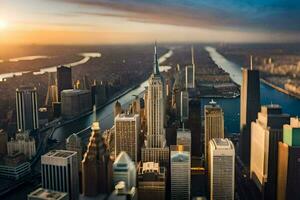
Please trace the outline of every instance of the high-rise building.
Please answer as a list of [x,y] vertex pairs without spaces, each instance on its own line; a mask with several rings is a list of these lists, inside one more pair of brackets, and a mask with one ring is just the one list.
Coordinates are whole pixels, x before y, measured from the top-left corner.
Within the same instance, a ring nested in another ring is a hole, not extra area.
[[300,183],[300,175],[299,171],[300,167],[300,122],[299,118],[290,118],[290,124],[284,125],[283,130],[283,142],[279,142],[278,157],[277,185],[277,200],[293,200],[300,199],[300,193],[298,192]]
[[16,152],[18,152],[23,153],[26,157],[27,159],[31,159],[35,156],[36,152],[36,147],[34,138],[30,137],[28,132],[24,132],[20,133],[17,133],[15,139],[11,139],[7,144],[7,147],[8,155],[12,155]]
[[171,151],[170,158],[170,162],[171,168],[170,166],[171,176],[171,199],[174,200],[190,200],[191,180],[191,161],[190,148],[189,146],[177,145],[171,145],[170,149]]
[[113,164],[113,185],[115,185],[119,183],[117,182],[124,181],[127,189],[128,188],[136,187],[136,169],[135,164],[130,158],[126,152],[122,151],[117,157],[114,163]]
[[210,199],[213,200],[221,200],[225,199],[230,200],[228,199],[234,200],[235,170],[235,151],[233,143],[230,140],[221,138],[215,138],[209,141],[209,152],[208,171],[209,177]]
[[61,92],[64,90],[71,89],[73,88],[72,81],[72,69],[69,67],[63,66],[59,66],[61,67],[57,67],[57,83],[58,101],[61,101]]
[[251,127],[251,148],[251,152],[250,173],[250,177],[262,193],[264,199],[276,199],[277,178],[278,158],[278,142],[282,141],[283,137],[283,124],[289,124],[290,116],[282,113],[282,109],[279,105],[275,105],[271,104],[273,105],[262,106],[257,118],[256,122],[252,122]]
[[130,157],[134,162],[138,162],[139,152],[140,146],[139,142],[140,126],[140,116],[137,114],[120,114],[115,117],[115,138],[114,136],[115,142],[115,157],[117,157],[121,151],[125,151]]
[[187,146],[191,149],[191,131],[188,129],[183,128],[181,129],[177,129],[177,140],[176,145],[180,145]]
[[153,200],[151,199],[160,200],[165,200],[166,186],[166,169],[163,167],[159,167],[159,163],[149,162],[145,162],[147,163],[142,163],[142,165],[138,167],[138,179],[137,177],[138,183],[138,195],[139,199],[148,200]]
[[94,122],[92,126],[92,131],[87,148],[86,152],[81,163],[82,165],[82,188],[84,196],[96,196],[101,193],[105,193],[108,187],[107,182],[107,166],[106,151],[105,147],[103,143],[99,122]]
[[169,149],[166,145],[165,128],[164,129],[165,121],[165,100],[164,81],[159,71],[159,67],[156,48],[155,44],[154,64],[153,69],[154,70],[148,81],[149,84],[147,94],[147,132],[146,137],[145,146],[142,150],[142,162],[158,162],[164,165],[168,163],[169,157]]
[[180,96],[180,110],[181,122],[183,122],[183,123],[188,120],[189,116],[189,94],[187,90],[183,91],[181,91]]
[[138,200],[137,191],[135,187],[130,188],[130,189],[126,187],[126,186],[125,182],[121,181],[120,182],[116,184],[115,189],[108,198],[108,200]]
[[8,137],[6,132],[2,129],[0,129],[0,156],[3,156],[7,154],[7,147]]
[[92,104],[91,95],[89,90],[77,90],[72,89],[68,90],[63,90],[61,93],[61,111],[62,117],[67,118],[71,118],[79,116],[91,110],[92,108]]
[[71,134],[66,140],[66,150],[71,151],[73,151],[77,152],[78,164],[78,168],[81,172],[81,162],[83,158],[83,146],[81,138],[76,134]]
[[114,108],[114,114],[115,118],[117,115],[122,113],[122,107],[119,101],[116,101]]
[[39,188],[35,190],[34,191],[27,195],[27,200],[69,200],[69,196],[68,193],[62,192],[51,190],[46,189],[42,188]]
[[55,150],[49,152],[41,157],[41,166],[42,186],[43,188],[63,192],[67,192],[72,200],[76,200],[79,199],[79,184],[78,165],[77,152],[72,151],[60,150]]
[[190,99],[189,104],[189,115],[188,126],[191,131],[191,155],[194,156],[199,157],[202,155],[203,151],[203,143],[204,145],[203,137],[201,137],[202,128],[201,111],[201,101],[198,99],[192,98],[194,99]]
[[192,61],[192,65],[186,66],[185,71],[185,81],[186,89],[193,88],[195,88],[195,70],[194,53],[194,49],[195,48],[191,47],[191,53]]
[[224,114],[222,108],[218,105],[212,100],[209,105],[205,105],[204,109],[205,127],[205,147],[204,152],[205,150],[205,155],[206,163],[208,158],[208,153],[209,141],[214,138],[224,138]]
[[241,87],[240,108],[240,146],[240,155],[243,162],[245,166],[249,169],[250,163],[250,151],[251,145],[250,147],[251,135],[251,122],[255,121],[258,113],[260,109],[260,86],[259,71],[252,68],[252,56],[251,59],[250,69],[244,68],[242,70],[242,83]]
[[17,89],[16,90],[16,102],[17,122],[17,130],[20,132],[27,130],[35,130],[39,128],[38,111],[37,93],[36,88],[23,86]]

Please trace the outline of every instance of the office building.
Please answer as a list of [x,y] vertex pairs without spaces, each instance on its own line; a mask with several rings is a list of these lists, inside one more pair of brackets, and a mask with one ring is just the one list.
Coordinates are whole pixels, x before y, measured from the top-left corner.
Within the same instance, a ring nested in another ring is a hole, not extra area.
[[139,141],[140,129],[140,116],[137,114],[120,114],[115,117],[115,138],[114,136],[115,142],[115,157],[117,157],[121,151],[125,151],[130,157],[134,162],[138,162],[139,153],[140,145]]
[[61,93],[61,111],[62,117],[67,118],[72,118],[77,117],[89,111],[91,111],[92,107],[92,104],[90,91],[86,90],[77,90],[71,89],[69,90],[63,90]]
[[138,200],[138,198],[137,191],[135,187],[130,188],[130,189],[126,187],[126,186],[125,182],[121,181],[120,182],[116,184],[115,189],[108,198],[108,200]]
[[202,154],[204,150],[203,149],[204,144],[203,137],[201,137],[202,130],[201,109],[201,103],[199,99],[198,99],[192,98],[194,99],[190,99],[189,104],[189,115],[188,126],[191,132],[191,155],[193,156],[200,157]]
[[69,194],[70,199],[75,200],[79,199],[79,184],[78,165],[77,152],[72,151],[60,150],[55,150],[47,153],[41,157],[41,168],[42,186],[43,188],[63,192],[65,192]]
[[191,131],[187,129],[181,128],[183,129],[177,129],[177,140],[176,144],[179,145],[187,146],[191,148]]
[[171,168],[170,166],[171,176],[171,199],[174,200],[190,200],[191,180],[191,161],[190,148],[189,146],[177,145],[171,145],[170,149],[171,151],[170,158],[170,162]]
[[113,183],[115,186],[118,182],[123,181],[125,182],[126,188],[129,188],[136,187],[136,170],[135,163],[133,162],[125,151],[122,151],[116,158],[115,162],[113,164]]
[[138,167],[138,173],[137,171],[138,177],[137,176],[138,186],[138,195],[139,199],[148,200],[153,200],[151,199],[160,200],[165,200],[166,194],[166,170],[164,167],[160,167],[159,163],[149,162],[145,162],[147,163],[142,163],[142,165]]
[[106,193],[108,187],[107,182],[107,161],[105,145],[104,145],[101,133],[100,128],[99,122],[94,122],[92,125],[92,131],[87,148],[86,152],[81,163],[82,165],[82,188],[84,196],[96,196],[101,193]]
[[51,190],[45,189],[43,188],[39,188],[35,190],[34,191],[27,195],[27,200],[70,200],[69,197],[68,193],[62,192]]
[[189,117],[189,94],[187,90],[183,91],[181,91],[180,96],[180,110],[181,122],[183,123],[187,121]]
[[194,49],[195,48],[191,47],[191,53],[192,61],[192,65],[186,66],[185,69],[185,81],[186,89],[193,88],[195,88],[195,70],[194,53]]
[[31,173],[31,167],[29,162],[27,162],[24,154],[18,152],[14,153],[14,154],[3,157],[0,161],[0,177],[6,178],[7,179],[18,180]]
[[205,150],[205,157],[207,163],[208,153],[209,141],[214,138],[224,138],[224,114],[222,108],[218,105],[213,100],[208,104],[210,105],[205,105],[204,109],[205,131],[205,147],[204,152]]
[[7,147],[8,137],[6,132],[2,129],[0,129],[0,156],[5,156],[7,153]]
[[290,118],[290,124],[285,124],[283,128],[283,142],[279,142],[278,157],[277,185],[277,200],[293,200],[300,199],[300,193],[298,192],[300,183],[300,174],[299,172],[300,166],[300,122],[299,118]]
[[61,92],[64,90],[72,89],[73,88],[72,79],[72,69],[69,67],[63,66],[59,66],[61,67],[57,67],[57,84],[58,100],[60,103],[61,99]]
[[235,151],[233,143],[230,140],[221,138],[215,138],[209,141],[209,151],[208,172],[209,178],[210,200],[223,200],[225,199],[230,200],[234,200],[235,174]]
[[77,152],[78,166],[78,168],[81,172],[81,162],[83,158],[83,152],[84,150],[81,138],[76,134],[71,134],[66,140],[66,150],[70,151],[74,151]]
[[32,131],[30,130],[35,130],[39,128],[38,110],[37,91],[35,87],[28,87],[24,86],[17,89],[16,90],[16,102],[17,122],[17,130],[20,132],[27,130]]
[[260,86],[259,71],[253,69],[252,64],[252,56],[251,59],[250,69],[244,68],[242,70],[242,83],[241,87],[240,108],[240,145],[239,143],[240,150],[240,156],[245,166],[249,169],[250,163],[250,151],[251,145],[250,147],[251,135],[251,122],[255,121],[257,117],[257,113],[259,112],[260,108]]
[[23,153],[26,157],[27,159],[31,159],[35,156],[36,152],[36,147],[34,138],[30,137],[28,132],[23,132],[21,133],[17,133],[15,139],[12,138],[8,143],[7,141],[7,149],[8,155],[12,155],[16,152],[18,152]]
[[282,141],[283,137],[283,125],[289,123],[290,119],[289,115],[282,113],[282,109],[279,105],[275,105],[271,104],[273,105],[262,106],[257,118],[256,122],[252,122],[251,129],[251,147],[256,147],[251,149],[250,176],[258,188],[262,193],[264,199],[276,199],[277,178],[278,158],[278,142]]
[[116,101],[114,108],[114,117],[115,117],[120,114],[122,113],[122,107],[119,101]]
[[169,162],[169,154],[169,149],[166,145],[165,128],[164,129],[165,123],[165,100],[164,81],[159,71],[159,67],[156,48],[156,44],[155,46],[154,63],[153,68],[153,72],[148,81],[147,102],[146,107],[147,105],[147,131],[145,145],[142,149],[142,162],[158,162],[164,165]]

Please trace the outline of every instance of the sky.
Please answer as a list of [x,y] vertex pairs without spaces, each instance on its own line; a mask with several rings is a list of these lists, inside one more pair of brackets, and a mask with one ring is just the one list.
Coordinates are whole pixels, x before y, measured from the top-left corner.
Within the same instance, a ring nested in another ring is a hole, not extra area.
[[131,43],[149,43],[155,40],[162,42],[300,42],[300,0],[294,0],[0,0],[0,44],[108,44]]

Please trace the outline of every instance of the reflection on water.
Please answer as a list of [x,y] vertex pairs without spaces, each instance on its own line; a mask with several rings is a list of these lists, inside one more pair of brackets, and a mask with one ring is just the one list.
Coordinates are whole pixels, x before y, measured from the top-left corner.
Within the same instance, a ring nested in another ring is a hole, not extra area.
[[49,56],[45,56],[43,55],[41,56],[28,56],[24,57],[14,58],[9,59],[9,62],[13,62],[24,61],[29,61],[39,59],[51,58]]

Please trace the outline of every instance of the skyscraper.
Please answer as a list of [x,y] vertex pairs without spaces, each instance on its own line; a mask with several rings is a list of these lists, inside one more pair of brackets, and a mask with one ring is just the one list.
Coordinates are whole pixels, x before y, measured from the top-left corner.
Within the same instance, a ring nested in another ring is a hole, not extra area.
[[120,114],[115,117],[115,138],[114,136],[115,142],[115,157],[117,157],[121,151],[125,151],[130,157],[134,162],[138,162],[139,153],[140,147],[139,139],[140,131],[140,116],[137,114]]
[[246,167],[249,168],[250,160],[250,155],[251,127],[251,122],[255,121],[258,113],[260,109],[260,88],[259,71],[252,68],[252,56],[251,58],[250,69],[244,68],[242,70],[242,83],[241,87],[240,108],[240,155],[243,162]]
[[188,126],[191,131],[191,143],[192,141],[191,148],[192,156],[196,156],[199,157],[202,155],[203,151],[203,139],[201,136],[202,129],[201,111],[201,101],[198,99],[194,98],[189,100],[189,115]]
[[262,193],[264,199],[276,199],[277,178],[278,158],[278,142],[282,141],[283,137],[283,125],[289,123],[290,118],[288,114],[283,114],[280,105],[273,105],[262,106],[257,118],[256,122],[252,122],[251,127],[251,148],[251,152],[250,173],[250,177]]
[[187,129],[183,128],[181,129],[177,129],[177,140],[176,145],[180,145],[187,146],[191,149],[191,131]]
[[170,165],[171,165],[170,169],[171,173],[171,199],[174,200],[190,200],[191,178],[191,162],[190,147],[181,145],[171,145]]
[[92,131],[87,148],[86,152],[81,163],[82,165],[82,188],[84,196],[96,196],[101,193],[105,193],[107,188],[107,179],[106,174],[107,176],[106,159],[106,150],[101,135],[99,122],[94,122],[92,125]]
[[35,87],[29,87],[23,86],[17,89],[16,90],[16,102],[17,122],[17,128],[19,132],[22,132],[26,130],[30,130],[28,131],[39,129],[38,111],[37,92]]
[[57,83],[58,97],[58,101],[61,101],[61,93],[62,91],[67,89],[71,89],[73,88],[72,83],[72,69],[69,67],[63,66],[59,66],[61,67],[57,67]]
[[283,130],[283,142],[279,142],[278,159],[277,183],[277,200],[293,200],[300,199],[299,187],[300,183],[300,175],[299,171],[300,167],[300,120],[297,118],[290,118],[290,124],[284,125]]
[[166,169],[163,167],[159,167],[159,163],[149,162],[145,162],[147,163],[142,163],[142,165],[138,167],[138,179],[137,177],[138,183],[138,195],[139,199],[148,200],[165,200],[166,186]]
[[180,110],[181,122],[183,123],[188,120],[189,116],[189,94],[187,90],[183,91],[181,91],[180,96]]
[[60,150],[55,150],[49,152],[41,157],[41,166],[42,186],[43,188],[63,192],[67,192],[72,200],[76,200],[79,199],[79,184],[78,165],[77,152],[72,151]]
[[115,118],[117,115],[122,113],[122,107],[119,101],[116,101],[114,108],[114,114]]
[[77,135],[75,134],[73,134],[69,136],[66,140],[66,150],[70,151],[74,151],[77,152],[78,164],[78,168],[81,172],[81,163],[83,156],[83,146],[81,138]]
[[194,49],[195,48],[191,47],[191,53],[192,61],[192,65],[186,66],[185,69],[185,81],[186,89],[193,88],[195,88],[195,68],[194,53]]
[[142,162],[159,162],[160,164],[167,165],[169,158],[169,149],[166,145],[165,130],[164,126],[165,124],[165,98],[164,85],[164,81],[159,71],[159,67],[156,48],[155,44],[154,64],[153,69],[153,73],[150,77],[148,81],[149,84],[147,94],[147,133],[146,137],[145,146],[142,150]]
[[204,109],[205,125],[205,158],[207,162],[208,157],[208,153],[209,141],[214,138],[224,138],[224,114],[222,108],[218,105],[212,100],[209,105],[205,105]]
[[131,189],[131,188],[136,187],[136,168],[135,164],[130,158],[126,152],[122,151],[117,157],[114,163],[113,164],[113,185],[117,185],[119,183],[117,182],[123,181],[125,182],[126,188]]
[[7,147],[8,137],[6,131],[5,133],[3,129],[0,129],[0,156],[5,156],[7,153]]
[[225,200],[223,199],[230,200],[228,199],[234,200],[234,194],[235,172],[235,151],[234,146],[230,140],[221,138],[215,138],[209,141],[209,159],[208,165],[210,196],[210,200]]

